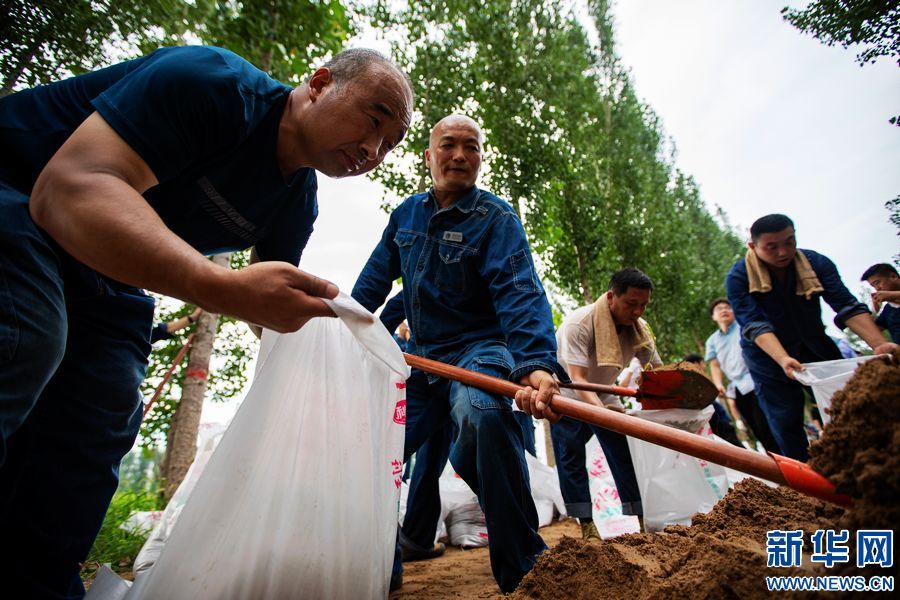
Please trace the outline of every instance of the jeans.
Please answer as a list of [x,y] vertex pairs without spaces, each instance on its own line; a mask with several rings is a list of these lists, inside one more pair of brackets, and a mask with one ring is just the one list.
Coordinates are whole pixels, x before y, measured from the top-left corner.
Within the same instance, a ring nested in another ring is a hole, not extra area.
[[734,426],[732,424],[731,419],[726,410],[718,401],[714,401],[712,405],[714,410],[709,421],[710,427],[714,434],[726,441],[734,445],[743,449],[744,447],[737,436]]
[[623,515],[643,515],[642,502],[626,437],[622,434],[598,427],[564,416],[559,422],[551,424],[551,434],[561,492],[566,505],[567,515],[581,519],[590,519],[592,515],[592,505],[587,474],[585,445],[592,434],[596,436],[605,454],[622,503]]
[[433,545],[441,510],[441,501],[439,487],[439,479],[449,457],[451,442],[451,428],[448,424],[436,431],[416,452],[416,460],[409,482],[406,511],[400,537],[405,545],[412,545],[424,550],[430,549]]
[[[436,534],[442,506],[439,487],[439,479],[447,462],[452,441],[451,431],[450,427],[443,427],[432,435],[416,452],[415,464],[409,482],[406,511],[400,537],[403,544],[425,550],[431,549]],[[536,457],[534,427],[531,416],[521,411],[514,411],[513,414],[522,429],[524,440],[524,450]]]
[[85,594],[79,575],[79,563],[86,559],[118,484],[118,463],[133,445],[142,417],[139,386],[145,374],[154,303],[144,292],[105,279],[61,251],[29,218],[27,196],[0,183],[0,334],[0,559],[11,574],[5,593],[17,598],[79,598]]
[[[486,519],[492,572],[501,590],[505,593],[513,591],[546,546],[537,532],[538,518],[531,493],[529,477],[524,457],[522,429],[513,414],[509,398],[488,393],[461,383],[433,377],[414,369],[407,383],[407,422],[404,457],[405,461],[436,432],[452,423],[454,434],[449,459],[454,469],[476,494]],[[493,340],[470,345],[450,362],[458,366],[505,379],[509,374],[513,360],[506,346]]]
[[781,454],[781,451],[772,433],[765,415],[761,409],[755,394],[751,391],[746,394],[735,391],[735,402],[742,418],[748,427],[767,452],[771,452]]

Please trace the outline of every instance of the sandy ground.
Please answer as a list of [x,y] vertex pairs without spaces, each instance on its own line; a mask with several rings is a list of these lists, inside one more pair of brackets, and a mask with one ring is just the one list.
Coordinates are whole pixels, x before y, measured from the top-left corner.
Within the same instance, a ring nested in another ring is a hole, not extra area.
[[[460,599],[497,598],[501,593],[492,575],[487,547],[465,550],[455,547],[448,547],[444,555],[433,560],[411,562],[404,565],[404,578],[402,588],[390,596],[390,600],[409,599]],[[540,529],[540,533],[548,546],[554,548],[564,536],[580,538],[580,531],[577,521],[573,519],[565,519]]]

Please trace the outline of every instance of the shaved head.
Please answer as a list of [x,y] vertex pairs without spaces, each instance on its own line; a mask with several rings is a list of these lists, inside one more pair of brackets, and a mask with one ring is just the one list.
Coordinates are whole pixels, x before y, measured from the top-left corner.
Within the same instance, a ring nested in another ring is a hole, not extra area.
[[433,128],[430,133],[429,142],[429,147],[435,147],[436,142],[444,131],[451,128],[467,128],[476,133],[479,144],[483,143],[484,136],[478,123],[469,117],[461,114],[451,114],[441,119]]

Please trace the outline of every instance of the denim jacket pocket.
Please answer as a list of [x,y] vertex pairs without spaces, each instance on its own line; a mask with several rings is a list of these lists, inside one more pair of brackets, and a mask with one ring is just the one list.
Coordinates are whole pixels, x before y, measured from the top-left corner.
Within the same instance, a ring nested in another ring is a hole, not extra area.
[[523,249],[510,256],[510,263],[513,273],[514,284],[517,289],[524,292],[537,292],[539,288],[534,272],[530,258],[527,254],[527,250]]
[[408,265],[415,244],[419,236],[417,233],[406,230],[399,230],[394,236],[394,241],[399,249],[401,265],[401,269],[404,270],[414,265]]
[[505,357],[498,354],[487,354],[478,356],[473,359],[474,365],[474,370],[497,377],[507,379],[512,370],[512,363]]
[[439,290],[450,292],[463,293],[467,290],[466,279],[466,256],[467,252],[465,248],[443,243],[439,243],[437,250],[439,258],[435,280],[435,284]]
[[[500,355],[487,354],[475,357],[470,368],[474,371],[506,380],[513,367],[507,358]],[[512,410],[511,402],[508,398],[486,392],[470,386],[469,391],[469,398],[472,405],[478,409]]]

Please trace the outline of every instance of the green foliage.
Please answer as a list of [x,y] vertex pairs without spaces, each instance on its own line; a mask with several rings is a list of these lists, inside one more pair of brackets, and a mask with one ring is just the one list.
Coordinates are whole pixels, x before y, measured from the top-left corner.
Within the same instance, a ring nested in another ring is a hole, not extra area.
[[875,61],[880,56],[892,56],[900,58],[900,4],[894,0],[815,0],[802,9],[783,8],[781,12],[785,19],[801,31],[817,38],[826,45],[840,44],[844,48],[857,44],[864,46],[856,58],[861,65]]
[[[783,8],[781,12],[785,19],[802,32],[813,36],[828,46],[839,44],[845,48],[855,44],[862,48],[855,58],[861,66],[873,62],[882,55],[895,58],[900,66],[900,4],[895,0],[815,0],[802,9]],[[889,119],[891,124],[900,126],[900,116],[895,115]]]
[[135,447],[122,459],[119,468],[119,492],[135,492],[156,491],[158,483],[159,467],[163,453],[159,448]]
[[[890,200],[885,203],[885,208],[890,212],[890,220],[898,230],[898,236],[900,236],[900,196],[898,196]],[[895,266],[900,266],[900,253],[894,255],[894,260]]]
[[0,69],[1,95],[16,89],[49,82],[71,74],[79,74],[154,50],[160,46],[201,43],[225,47],[243,56],[276,78],[286,82],[297,83],[315,61],[338,50],[355,29],[347,10],[339,0],[141,0],[41,0],[9,0],[4,7],[4,14],[13,16],[0,23]]
[[114,496],[97,538],[83,566],[81,576],[86,579],[92,578],[101,564],[109,563],[113,571],[120,573],[131,571],[135,558],[149,535],[148,530],[125,530],[121,526],[133,512],[159,510],[163,508],[160,503],[160,496],[153,491],[119,491]]
[[149,35],[154,28],[166,22],[174,31],[188,5],[182,0],[144,0],[140,1],[84,0],[8,0],[3,7],[4,18],[0,27],[0,72],[3,95],[15,89],[49,82],[71,74],[80,74],[110,63],[120,58],[135,55],[135,44]]
[[606,0],[588,2],[600,41],[593,45],[567,3],[553,0],[488,0],[472,11],[470,2],[449,0],[400,6],[381,1],[373,12],[378,26],[394,44],[393,56],[410,73],[415,92],[415,117],[406,141],[386,167],[373,174],[393,193],[392,202],[428,185],[428,174],[421,158],[431,125],[450,112],[465,112],[481,123],[486,136],[483,186],[510,200],[521,214],[548,288],[556,294],[554,312],[593,301],[605,291],[611,273],[625,266],[637,266],[654,278],[657,288],[647,317],[659,335],[660,350],[666,358],[679,358],[689,351],[696,351],[713,327],[704,308],[710,298],[724,294],[724,273],[740,255],[742,244],[719,215],[713,216],[705,207],[693,179],[674,169],[674,152],[651,109],[637,99],[626,70],[619,63],[614,50],[612,20]]
[[224,47],[246,58],[277,79],[297,85],[315,63],[325,55],[338,52],[346,40],[355,30],[347,10],[339,0],[196,0],[186,13],[190,24],[187,33],[180,33],[178,26],[168,32],[173,37],[186,37],[195,36],[204,43]]

